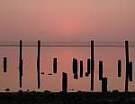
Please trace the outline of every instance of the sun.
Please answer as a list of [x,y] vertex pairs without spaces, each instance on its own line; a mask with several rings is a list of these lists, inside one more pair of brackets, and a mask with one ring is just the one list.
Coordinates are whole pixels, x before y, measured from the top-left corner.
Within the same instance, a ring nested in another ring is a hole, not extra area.
[[55,26],[55,31],[58,33],[66,35],[71,35],[79,33],[82,29],[81,27],[82,27],[81,21],[82,22],[79,18],[72,17],[68,18],[70,17],[63,17],[65,18],[61,18],[63,19],[61,20],[56,21],[57,24]]

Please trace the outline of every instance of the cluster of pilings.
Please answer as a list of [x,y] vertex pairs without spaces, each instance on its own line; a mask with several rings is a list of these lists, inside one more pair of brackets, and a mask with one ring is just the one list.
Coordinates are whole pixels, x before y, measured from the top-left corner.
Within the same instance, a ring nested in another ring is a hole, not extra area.
[[[84,77],[84,74],[85,74],[85,77],[92,77],[91,78],[90,83],[91,81],[91,86],[90,88],[92,92],[94,89],[94,68],[95,70],[94,64],[95,66],[94,60],[95,62],[94,55],[94,40],[91,40],[90,49],[90,58],[87,58],[87,69],[86,73],[85,73],[84,72],[84,64],[83,60],[79,60],[79,61],[75,58],[73,58],[72,63],[72,68],[73,78],[77,80],[79,77],[82,78]],[[125,47],[125,63],[126,68],[125,83],[125,92],[128,92],[128,85],[129,81],[133,81],[133,66],[131,60],[130,62],[129,53],[129,42],[127,41],[126,40],[124,45]],[[23,72],[23,44],[22,40],[20,40],[19,45],[19,87],[22,88]],[[103,61],[101,60],[99,60],[99,81],[103,82],[102,83],[102,92],[107,92],[107,77],[104,77],[103,74],[104,69],[103,65]],[[40,60],[41,46],[41,42],[42,41],[38,40],[37,45],[37,88],[40,89],[40,71]],[[63,72],[62,75],[62,90],[63,92],[67,92],[68,86],[68,77],[67,73]],[[53,58],[53,65],[52,63],[53,74],[57,74],[58,66],[58,60],[55,56],[55,58]],[[118,65],[117,69],[118,77],[121,77],[122,75],[122,63],[120,59],[119,59],[117,63]],[[7,57],[3,57],[3,72],[6,73],[7,71]],[[77,66],[80,65],[79,67]],[[79,70],[80,68],[80,72]]]

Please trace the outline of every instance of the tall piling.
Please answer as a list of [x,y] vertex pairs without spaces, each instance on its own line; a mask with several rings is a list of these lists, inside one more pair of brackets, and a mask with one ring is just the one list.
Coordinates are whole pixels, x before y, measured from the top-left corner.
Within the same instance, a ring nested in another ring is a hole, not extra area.
[[20,40],[20,44],[19,45],[20,49],[19,52],[20,50],[19,59],[19,85],[21,89],[22,87],[22,83],[23,71],[23,64],[22,51],[22,40]]
[[94,40],[91,40],[91,91],[95,90],[94,89]]
[[40,53],[41,43],[39,39],[38,42],[38,48],[37,61],[37,78],[38,90],[40,87]]
[[126,64],[126,71],[125,84],[125,92],[128,92],[128,80],[129,66],[129,45],[128,41],[125,41],[125,50]]

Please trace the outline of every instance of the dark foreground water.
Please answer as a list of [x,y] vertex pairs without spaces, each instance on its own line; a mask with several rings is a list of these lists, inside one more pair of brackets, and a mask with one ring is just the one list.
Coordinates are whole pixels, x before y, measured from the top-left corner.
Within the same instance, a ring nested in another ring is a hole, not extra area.
[[58,93],[45,92],[39,93],[41,92],[19,92],[15,93],[0,93],[0,104],[121,104],[119,103],[126,104],[135,104],[135,94],[134,92],[130,93],[121,93],[117,92],[109,93],[99,93],[93,92],[95,93],[81,92],[77,92],[65,94],[60,92]]

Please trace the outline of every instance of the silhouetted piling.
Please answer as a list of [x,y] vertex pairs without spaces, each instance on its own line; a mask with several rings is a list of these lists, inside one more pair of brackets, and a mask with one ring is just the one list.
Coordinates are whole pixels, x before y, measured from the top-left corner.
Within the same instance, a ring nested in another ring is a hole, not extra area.
[[102,80],[103,76],[103,61],[99,61],[99,80]]
[[38,90],[40,87],[40,51],[41,43],[39,39],[38,41],[38,49],[37,62],[37,76],[38,86]]
[[20,79],[19,77],[20,81],[20,88],[22,88],[22,83],[23,71],[23,60],[21,60],[21,63],[20,68],[21,66],[20,71]]
[[125,41],[125,49],[126,63],[126,71],[125,84],[125,92],[128,92],[128,80],[129,66],[129,46],[128,41]]
[[88,77],[90,73],[90,59],[88,57],[87,62],[87,72],[85,74],[86,77]]
[[121,77],[121,66],[122,68],[121,64],[121,60],[118,60],[118,77]]
[[68,83],[67,73],[64,73],[63,71],[62,76],[62,92],[67,93],[67,89]]
[[77,59],[73,58],[73,69],[74,79],[78,79],[78,64]]
[[57,58],[54,58],[53,61],[53,73],[57,73]]
[[107,92],[107,78],[102,78],[102,92]]
[[80,77],[83,77],[83,61],[80,61]]
[[91,89],[93,92],[94,88],[94,40],[92,40],[91,43]]
[[129,81],[132,81],[133,78],[131,77],[133,77],[132,74],[133,76],[132,71],[132,62],[129,62],[129,74],[128,72]]
[[19,85],[21,89],[22,87],[22,82],[23,70],[23,65],[22,52],[22,40],[20,40],[20,50],[19,63]]
[[7,71],[7,57],[4,57],[3,60],[3,72],[6,73]]

